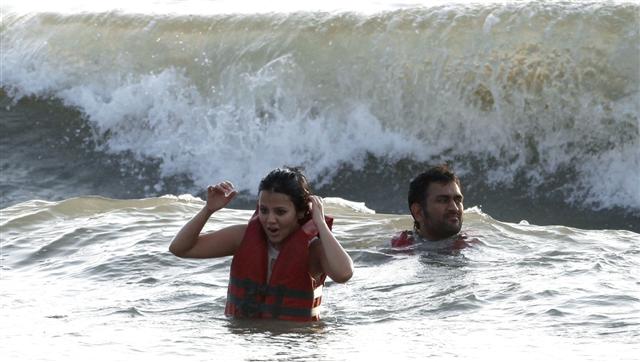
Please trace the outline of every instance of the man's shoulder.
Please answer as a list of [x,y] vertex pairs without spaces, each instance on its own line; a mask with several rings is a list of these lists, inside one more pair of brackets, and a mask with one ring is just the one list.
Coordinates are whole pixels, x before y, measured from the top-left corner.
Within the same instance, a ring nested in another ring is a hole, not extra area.
[[470,236],[465,233],[462,233],[457,236],[454,240],[453,248],[456,249],[461,249],[472,246],[472,245],[477,244],[482,242],[478,238],[471,236]]
[[449,238],[430,242],[424,243],[425,240],[416,235],[414,231],[408,230],[400,232],[391,238],[391,247],[398,248],[407,247],[419,243],[430,248],[442,249],[452,249],[454,250],[466,248],[480,242],[477,238],[471,237],[464,233],[457,234]]

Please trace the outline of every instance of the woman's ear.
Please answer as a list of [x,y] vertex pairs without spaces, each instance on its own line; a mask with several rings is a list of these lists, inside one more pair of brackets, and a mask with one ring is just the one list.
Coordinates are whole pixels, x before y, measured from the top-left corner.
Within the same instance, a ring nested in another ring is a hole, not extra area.
[[298,220],[302,220],[311,215],[311,212],[310,212],[312,205],[310,201],[308,202],[307,203],[307,208],[306,210],[302,210],[297,212],[297,218]]
[[304,217],[310,216],[312,215],[312,211],[313,205],[311,201],[310,195],[306,197],[306,201],[307,207],[306,211],[304,213]]

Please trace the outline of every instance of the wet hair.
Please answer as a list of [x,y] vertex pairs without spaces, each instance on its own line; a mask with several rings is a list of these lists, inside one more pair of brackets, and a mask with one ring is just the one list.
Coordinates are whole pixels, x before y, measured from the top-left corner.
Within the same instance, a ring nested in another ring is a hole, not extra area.
[[[446,164],[442,164],[432,167],[415,177],[410,183],[408,195],[408,199],[409,209],[413,203],[419,203],[424,208],[426,208],[427,192],[429,185],[434,182],[445,184],[452,182],[456,183],[460,189],[462,189],[459,178],[450,170]],[[414,219],[414,227],[419,228],[418,222]]]
[[303,173],[301,168],[297,167],[286,167],[274,169],[261,180],[259,186],[259,192],[266,191],[281,193],[289,196],[295,207],[296,211],[302,211],[306,214],[309,210],[309,197],[311,194],[311,190],[305,175]]

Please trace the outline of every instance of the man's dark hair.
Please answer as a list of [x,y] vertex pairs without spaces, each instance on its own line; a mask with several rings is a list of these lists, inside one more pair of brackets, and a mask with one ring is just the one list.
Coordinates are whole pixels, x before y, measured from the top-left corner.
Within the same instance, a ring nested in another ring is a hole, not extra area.
[[311,194],[311,190],[307,180],[300,167],[285,167],[275,169],[262,179],[259,185],[259,191],[267,191],[285,194],[289,196],[295,207],[296,211],[302,211],[306,214],[309,210],[308,202]]
[[[460,181],[456,175],[450,170],[446,164],[442,164],[433,167],[415,177],[410,183],[408,195],[408,199],[409,209],[413,203],[419,203],[424,208],[426,208],[427,191],[430,184],[434,182],[445,184],[452,182],[456,183],[460,189],[462,189]],[[418,227],[417,222],[414,217],[414,225]]]

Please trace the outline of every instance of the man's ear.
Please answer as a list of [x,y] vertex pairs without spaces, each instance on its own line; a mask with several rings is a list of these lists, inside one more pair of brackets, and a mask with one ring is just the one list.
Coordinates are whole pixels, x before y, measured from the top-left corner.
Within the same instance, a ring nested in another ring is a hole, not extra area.
[[422,219],[423,217],[422,211],[422,207],[419,202],[414,202],[416,203],[411,204],[410,209],[412,215],[415,221],[416,220],[417,221]]

